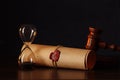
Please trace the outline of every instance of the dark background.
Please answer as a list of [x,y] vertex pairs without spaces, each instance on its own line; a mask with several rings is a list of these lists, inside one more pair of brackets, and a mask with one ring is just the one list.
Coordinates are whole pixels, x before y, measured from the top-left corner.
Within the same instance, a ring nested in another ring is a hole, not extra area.
[[[18,33],[19,25],[22,24],[33,24],[37,26],[37,30],[38,32],[36,37],[33,43],[42,44],[57,45],[61,45],[69,47],[73,47],[84,48],[87,41],[87,36],[89,33],[88,27],[92,26],[103,30],[102,34],[100,36],[102,40],[111,44],[115,44],[120,45],[120,4],[119,0],[13,0],[15,1],[8,0],[8,27],[3,27],[7,31],[5,35],[1,35],[3,38],[0,39],[0,45],[5,46],[9,49],[7,54],[3,54],[6,55],[13,55],[18,56],[20,52],[19,52],[21,47],[23,44],[20,38]],[[110,50],[104,50],[102,49],[97,52],[97,54],[108,56],[119,56],[120,54],[119,52],[114,52]]]

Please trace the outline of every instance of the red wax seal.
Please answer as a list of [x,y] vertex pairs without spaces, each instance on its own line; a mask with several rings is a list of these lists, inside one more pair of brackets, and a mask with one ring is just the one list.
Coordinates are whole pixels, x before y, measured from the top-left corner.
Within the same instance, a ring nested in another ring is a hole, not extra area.
[[60,55],[60,51],[56,49],[55,51],[50,53],[50,58],[51,60],[56,62],[57,61],[59,60]]

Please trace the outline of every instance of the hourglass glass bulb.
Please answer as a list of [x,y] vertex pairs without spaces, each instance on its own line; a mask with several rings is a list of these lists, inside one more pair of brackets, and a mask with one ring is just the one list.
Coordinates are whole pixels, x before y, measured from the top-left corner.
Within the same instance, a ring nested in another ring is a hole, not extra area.
[[28,68],[33,67],[33,63],[34,65],[36,61],[35,58],[34,53],[30,47],[30,45],[33,41],[35,37],[37,32],[35,26],[30,24],[24,24],[20,26],[19,31],[20,38],[21,38],[25,46],[24,45],[21,51],[21,54],[19,56],[18,62],[21,67],[25,67]]
[[28,43],[26,44],[31,44],[33,41],[35,37],[37,32],[36,33],[36,29],[34,25],[28,24],[24,24],[22,25],[21,25],[19,30],[19,34],[24,44],[25,42],[25,44]]

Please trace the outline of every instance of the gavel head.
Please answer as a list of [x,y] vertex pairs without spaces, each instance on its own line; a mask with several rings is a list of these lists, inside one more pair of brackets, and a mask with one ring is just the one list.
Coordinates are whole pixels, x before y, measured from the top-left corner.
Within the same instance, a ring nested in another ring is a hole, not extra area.
[[108,44],[107,42],[100,40],[100,35],[102,31],[100,29],[96,29],[92,27],[89,27],[89,32],[90,32],[88,36],[87,42],[85,46],[86,49],[94,50],[95,51],[99,49],[97,48],[109,49],[115,51],[120,51],[120,46],[113,44]]
[[97,50],[98,48],[98,43],[100,39],[101,38],[99,38],[102,31],[100,29],[96,29],[93,27],[89,27],[89,32],[90,32],[88,36],[87,42],[85,48],[88,49],[93,50]]

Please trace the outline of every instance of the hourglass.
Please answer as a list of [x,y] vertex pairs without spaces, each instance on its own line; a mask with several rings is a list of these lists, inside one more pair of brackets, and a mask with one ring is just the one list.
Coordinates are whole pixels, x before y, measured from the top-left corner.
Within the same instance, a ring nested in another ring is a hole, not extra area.
[[20,37],[22,40],[24,44],[23,49],[22,47],[21,54],[19,56],[18,61],[18,65],[19,63],[20,67],[26,69],[33,68],[34,64],[35,66],[35,60],[36,62],[34,54],[31,48],[30,47],[30,46],[32,43],[35,37],[37,32],[35,26],[36,25],[28,24],[22,24],[24,25],[20,25],[19,32]]

